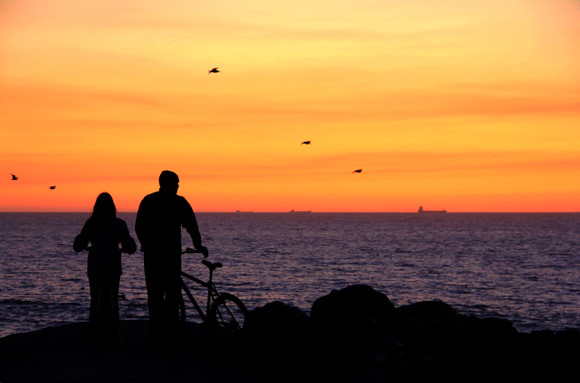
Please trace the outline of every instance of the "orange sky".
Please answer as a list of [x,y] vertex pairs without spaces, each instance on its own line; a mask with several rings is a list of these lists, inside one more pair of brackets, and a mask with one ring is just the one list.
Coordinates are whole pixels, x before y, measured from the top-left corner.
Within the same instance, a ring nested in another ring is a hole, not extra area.
[[[291,209],[319,211],[415,211],[419,207],[452,211],[580,211],[580,2],[573,0],[387,0],[201,1],[187,0],[0,0],[0,157],[0,211],[89,211],[100,191],[111,192],[120,211],[135,211],[143,195],[156,190],[159,171],[170,168],[180,174],[182,193],[197,211],[287,211]],[[222,73],[207,74],[216,65]],[[12,172],[21,179],[9,180]]]

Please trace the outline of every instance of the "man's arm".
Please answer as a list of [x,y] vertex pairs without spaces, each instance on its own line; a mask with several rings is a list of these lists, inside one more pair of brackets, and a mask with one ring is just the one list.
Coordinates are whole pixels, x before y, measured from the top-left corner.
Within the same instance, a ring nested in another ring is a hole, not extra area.
[[183,226],[191,236],[192,242],[196,250],[200,251],[206,258],[209,254],[208,249],[202,245],[202,240],[201,236],[195,215],[190,205],[185,198],[183,199],[184,203],[184,213]]
[[138,239],[141,245],[141,251],[145,246],[144,242],[146,242],[147,232],[147,212],[146,204],[147,204],[145,199],[143,199],[140,204],[137,214],[135,224],[135,231]]

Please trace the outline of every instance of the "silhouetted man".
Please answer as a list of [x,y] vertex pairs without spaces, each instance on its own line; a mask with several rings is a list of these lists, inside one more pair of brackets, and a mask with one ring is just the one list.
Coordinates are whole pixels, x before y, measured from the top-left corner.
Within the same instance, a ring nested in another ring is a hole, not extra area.
[[179,297],[181,293],[180,277],[181,265],[181,227],[185,228],[190,235],[195,248],[207,257],[209,251],[202,244],[197,222],[193,209],[184,197],[177,195],[177,191],[179,187],[179,179],[176,173],[165,170],[160,174],[159,181],[160,187],[159,191],[148,195],[141,201],[137,215],[135,228],[144,256],[144,265],[148,298],[151,337],[154,342],[165,340],[174,340],[179,331]]

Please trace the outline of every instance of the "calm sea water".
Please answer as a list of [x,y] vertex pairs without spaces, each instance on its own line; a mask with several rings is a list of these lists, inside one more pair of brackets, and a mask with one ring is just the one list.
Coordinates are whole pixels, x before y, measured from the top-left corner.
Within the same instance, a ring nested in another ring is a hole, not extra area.
[[[278,300],[297,306],[308,312],[314,300],[336,289],[359,283],[367,284],[388,295],[396,306],[424,300],[443,300],[462,313],[510,319],[519,330],[580,328],[580,214],[443,214],[439,215],[340,213],[197,213],[205,245],[210,249],[210,259],[225,264],[215,275],[220,289],[239,296],[250,309]],[[43,328],[52,325],[87,320],[89,298],[85,253],[76,254],[72,249],[72,241],[89,215],[77,213],[0,213],[0,336]],[[141,252],[124,256],[121,292],[127,298],[120,303],[122,319],[143,319],[147,317],[146,295]],[[207,270],[200,264],[198,254],[184,257],[184,269],[204,278]],[[118,214],[127,221],[133,237],[135,214]],[[192,244],[184,234],[184,247]]]

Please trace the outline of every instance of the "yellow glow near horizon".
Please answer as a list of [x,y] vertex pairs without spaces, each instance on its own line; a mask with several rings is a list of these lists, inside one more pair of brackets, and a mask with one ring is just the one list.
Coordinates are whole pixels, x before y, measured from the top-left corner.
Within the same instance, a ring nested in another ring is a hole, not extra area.
[[[475,3],[457,0],[383,1],[296,1],[291,3],[264,1],[229,1],[21,0],[0,2],[0,162],[6,174],[0,181],[0,211],[88,211],[99,192],[110,191],[120,211],[135,211],[142,196],[157,189],[156,179],[162,169],[176,170],[182,180],[180,192],[190,200],[196,211],[287,211],[291,209],[319,211],[415,211],[419,205],[453,211],[580,211],[580,27],[580,2],[569,0],[495,0]],[[207,74],[213,66],[220,67],[220,74]],[[11,181],[9,173],[18,174],[20,181]],[[364,173],[351,174],[360,167]]]

